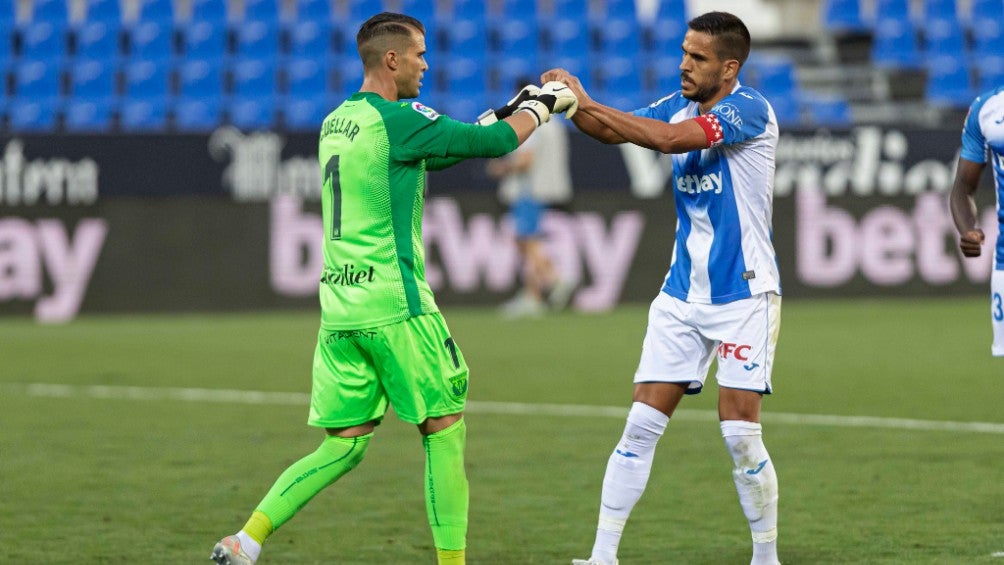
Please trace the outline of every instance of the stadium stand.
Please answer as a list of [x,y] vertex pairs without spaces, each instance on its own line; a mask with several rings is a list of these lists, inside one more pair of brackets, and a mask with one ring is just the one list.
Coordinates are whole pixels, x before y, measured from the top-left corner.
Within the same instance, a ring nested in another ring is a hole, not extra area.
[[[680,46],[695,1],[669,0],[0,0],[0,125],[12,131],[202,131],[230,121],[249,128],[274,127],[313,130],[330,105],[355,91],[363,76],[355,49],[355,33],[363,18],[384,9],[408,12],[426,23],[429,71],[422,100],[461,119],[471,119],[484,109],[507,99],[516,80],[559,65],[579,75],[588,89],[614,106],[631,109],[677,89]],[[818,17],[817,27],[796,24],[770,33],[755,32],[754,56],[741,79],[765,91],[783,125],[840,127],[855,123],[900,123],[931,124],[956,120],[974,93],[1004,81],[1004,2],[998,0],[750,0],[754,4],[804,9]],[[94,81],[119,85],[111,97],[86,94]],[[250,69],[268,67],[268,80],[259,84]],[[95,60],[106,63],[95,76]]]

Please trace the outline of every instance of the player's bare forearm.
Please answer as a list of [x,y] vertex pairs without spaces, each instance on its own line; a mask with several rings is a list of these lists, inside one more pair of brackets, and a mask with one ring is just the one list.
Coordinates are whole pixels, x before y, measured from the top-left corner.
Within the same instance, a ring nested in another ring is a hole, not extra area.
[[968,257],[975,257],[980,255],[983,241],[985,237],[982,231],[977,226],[977,208],[975,200],[975,194],[984,165],[960,158],[950,198],[950,207],[954,223],[960,235],[960,247],[964,255]]
[[664,153],[681,153],[708,148],[707,137],[702,127],[691,119],[677,124],[672,124],[623,112],[601,104],[594,103],[579,109],[586,113],[608,129],[628,142]]
[[626,140],[615,132],[581,109],[576,113],[571,120],[580,131],[601,142],[607,144],[620,144],[625,142]]

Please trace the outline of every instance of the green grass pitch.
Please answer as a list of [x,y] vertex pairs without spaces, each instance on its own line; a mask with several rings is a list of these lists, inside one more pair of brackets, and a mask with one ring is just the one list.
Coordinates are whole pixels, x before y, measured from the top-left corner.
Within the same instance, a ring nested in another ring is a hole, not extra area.
[[[0,563],[206,563],[214,541],[238,528],[284,466],[317,447],[321,433],[305,426],[309,370],[318,317],[316,312],[216,315],[86,316],[66,326],[39,326],[26,319],[0,319]],[[987,300],[967,298],[918,301],[786,301],[773,379],[776,393],[764,401],[764,438],[778,469],[780,490],[780,554],[785,564],[862,563],[1004,563],[1004,359],[991,358]],[[603,315],[561,314],[538,320],[505,322],[491,310],[444,309],[446,318],[471,367],[468,461],[471,495],[469,564],[567,563],[590,552],[605,461],[622,430],[646,319],[645,306],[630,306]],[[421,446],[416,429],[388,416],[359,468],[319,495],[267,543],[260,563],[431,564],[436,560],[423,507]],[[685,400],[660,444],[649,488],[630,519],[620,553],[623,564],[748,564],[750,537],[730,480],[731,465],[714,417],[716,388],[712,377],[702,395]],[[266,391],[259,404],[233,402],[218,390]],[[983,428],[940,422],[990,423]]]

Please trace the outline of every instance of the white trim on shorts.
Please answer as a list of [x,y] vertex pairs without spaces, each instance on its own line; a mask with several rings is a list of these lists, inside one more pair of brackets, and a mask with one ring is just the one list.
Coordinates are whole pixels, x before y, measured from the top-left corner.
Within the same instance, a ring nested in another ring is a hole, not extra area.
[[1004,270],[999,270],[995,269],[991,273],[990,294],[991,302],[990,306],[992,333],[993,338],[991,350],[993,356],[1004,357]]
[[772,392],[771,376],[780,323],[781,297],[774,293],[765,293],[723,304],[705,304],[689,303],[661,292],[652,302],[639,365],[634,377],[634,383],[655,382],[689,383],[687,394],[697,394],[702,390],[712,362],[717,356],[718,362],[716,377],[719,386],[752,391],[768,394]]

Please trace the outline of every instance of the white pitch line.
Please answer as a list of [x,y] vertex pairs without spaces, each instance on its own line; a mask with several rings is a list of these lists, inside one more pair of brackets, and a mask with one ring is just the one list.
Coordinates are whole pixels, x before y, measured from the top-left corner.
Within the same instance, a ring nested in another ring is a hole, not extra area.
[[[36,383],[27,384],[0,383],[0,389],[18,391],[29,396],[57,398],[88,398],[162,401],[166,400],[261,405],[309,406],[310,395],[305,393],[234,390],[220,389],[87,385],[71,385]],[[766,423],[842,427],[1004,434],[1004,423],[943,421],[894,418],[765,412],[763,418]],[[624,418],[627,414],[627,407],[562,404],[544,404],[484,401],[467,401],[467,411],[472,413],[506,415],[533,415],[540,416]],[[695,421],[718,421],[717,411],[680,409],[673,416],[674,420]],[[1004,551],[994,555],[1004,557]]]
[[1004,551],[998,551],[991,554],[991,557],[997,558],[1002,557],[1004,557]]

